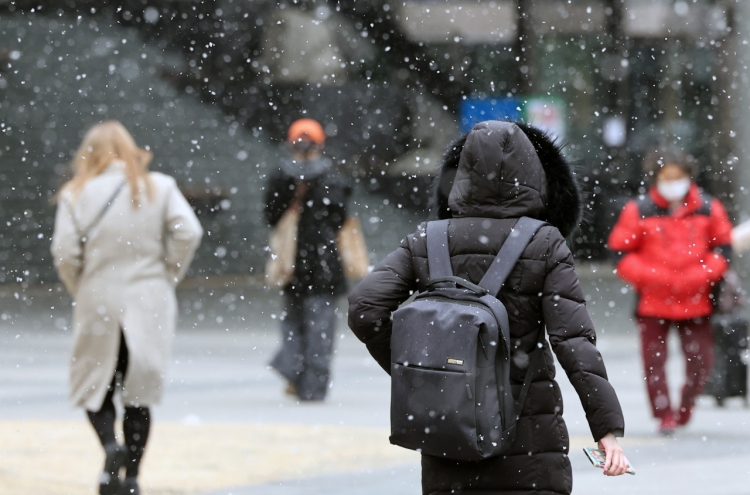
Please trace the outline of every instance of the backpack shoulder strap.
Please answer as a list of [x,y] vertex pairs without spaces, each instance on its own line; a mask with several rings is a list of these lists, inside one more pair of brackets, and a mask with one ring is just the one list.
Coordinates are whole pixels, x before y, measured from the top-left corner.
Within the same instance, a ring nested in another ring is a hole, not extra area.
[[[545,222],[527,217],[523,217],[518,220],[510,234],[495,258],[492,264],[480,282],[479,285],[488,291],[492,296],[497,296],[505,281],[528,244],[539,229]],[[428,244],[429,242],[429,231],[428,233]]]
[[520,417],[524,405],[530,388],[533,374],[540,368],[543,363],[544,352],[545,332],[543,327],[539,332],[536,348],[532,351],[530,360],[521,390],[515,405],[516,415]]
[[450,256],[448,244],[448,230],[449,220],[441,220],[437,221],[432,221],[427,223],[427,248],[429,271],[430,280],[453,276],[452,268],[450,262]]
[[701,200],[702,206],[694,213],[700,215],[711,216],[712,204],[712,197],[705,193],[701,192]]
[[639,214],[642,219],[649,217],[656,216],[664,216],[669,214],[668,210],[660,207],[654,202],[650,195],[646,194],[646,195],[640,197],[635,200],[637,205]]

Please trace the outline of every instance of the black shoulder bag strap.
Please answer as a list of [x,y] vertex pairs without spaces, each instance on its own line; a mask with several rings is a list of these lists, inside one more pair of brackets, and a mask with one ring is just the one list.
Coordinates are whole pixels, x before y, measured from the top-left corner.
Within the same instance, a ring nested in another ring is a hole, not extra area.
[[[490,267],[480,282],[480,286],[488,290],[491,295],[497,297],[507,278],[531,240],[539,229],[545,222],[527,217],[522,217],[515,225]],[[536,349],[531,353],[531,357],[519,397],[515,404],[516,415],[519,416],[525,402],[531,383],[533,373],[539,366],[539,360],[543,358],[543,348],[545,337],[543,329],[539,334]],[[500,330],[507,333],[505,340],[510,346],[509,327]],[[509,367],[506,372],[509,373]]]
[[521,256],[523,252],[540,227],[545,224],[545,222],[527,217],[522,217],[517,222],[495,258],[492,264],[479,283],[480,286],[486,289],[491,295],[496,296],[498,295],[507,278]]
[[532,376],[541,366],[544,354],[545,330],[540,329],[538,338],[535,349],[531,354],[531,358],[529,364],[519,396],[516,402],[516,412],[517,416],[520,416],[530,388]]
[[427,243],[428,264],[430,280],[449,278],[453,276],[452,268],[450,262],[450,256],[448,244],[448,232],[449,220],[441,220],[437,221],[432,221],[427,223]]
[[117,187],[94,219],[85,230],[81,232],[81,248],[82,253],[85,245],[91,232],[100,222],[123,188],[124,188],[128,180],[123,180]]
[[[500,290],[525,249],[538,230],[545,222],[527,217],[522,217],[516,224],[495,258],[492,264],[478,285],[496,298]],[[438,279],[446,282],[454,278],[450,261],[450,256],[448,244],[448,232],[449,220],[427,222],[427,248],[429,272],[431,281]],[[521,391],[515,405],[516,415],[520,415],[531,385],[532,371],[539,367],[539,360],[543,358],[543,350],[545,335],[543,329],[539,334],[538,342],[530,360]],[[504,335],[504,340],[510,345],[509,329],[507,323],[500,326]],[[509,362],[506,362],[506,377],[509,372]]]
[[481,296],[487,293],[486,289],[470,282],[464,279],[453,275],[450,258],[448,232],[449,220],[440,220],[438,221],[432,221],[427,223],[427,247],[429,274],[428,286],[441,288],[458,286],[462,288],[471,290]]

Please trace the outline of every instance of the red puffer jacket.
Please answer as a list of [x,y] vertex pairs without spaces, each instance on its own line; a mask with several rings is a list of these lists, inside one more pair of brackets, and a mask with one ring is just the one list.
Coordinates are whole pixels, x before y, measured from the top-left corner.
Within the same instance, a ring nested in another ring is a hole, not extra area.
[[653,186],[648,196],[631,201],[624,208],[609,238],[609,248],[614,251],[624,252],[624,256],[617,266],[617,272],[620,277],[634,286],[640,297],[637,309],[637,315],[662,318],[672,320],[682,320],[711,315],[713,311],[711,296],[713,284],[719,281],[728,267],[727,259],[716,251],[730,248],[732,226],[724,208],[718,200],[702,193],[694,183],[682,206],[672,211],[668,209],[668,203]]

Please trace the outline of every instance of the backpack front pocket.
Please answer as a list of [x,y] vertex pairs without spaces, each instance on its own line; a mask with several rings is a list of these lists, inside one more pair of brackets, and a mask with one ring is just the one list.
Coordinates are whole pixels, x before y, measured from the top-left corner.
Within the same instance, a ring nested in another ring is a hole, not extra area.
[[460,460],[479,460],[483,458],[477,451],[475,400],[475,377],[473,373],[443,369],[432,369],[391,363],[392,394],[391,407],[391,443],[422,452],[429,455]]

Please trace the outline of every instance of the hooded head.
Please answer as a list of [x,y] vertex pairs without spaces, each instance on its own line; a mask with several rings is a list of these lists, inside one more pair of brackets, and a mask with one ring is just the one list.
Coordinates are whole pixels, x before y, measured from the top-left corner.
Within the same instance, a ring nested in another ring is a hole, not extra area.
[[582,199],[572,168],[562,154],[561,147],[545,132],[527,124],[496,121],[486,121],[478,124],[468,133],[451,144],[445,156],[440,176],[435,181],[432,202],[432,218],[468,217],[513,218],[527,216],[547,221],[557,227],[566,238],[577,229],[582,217]]

